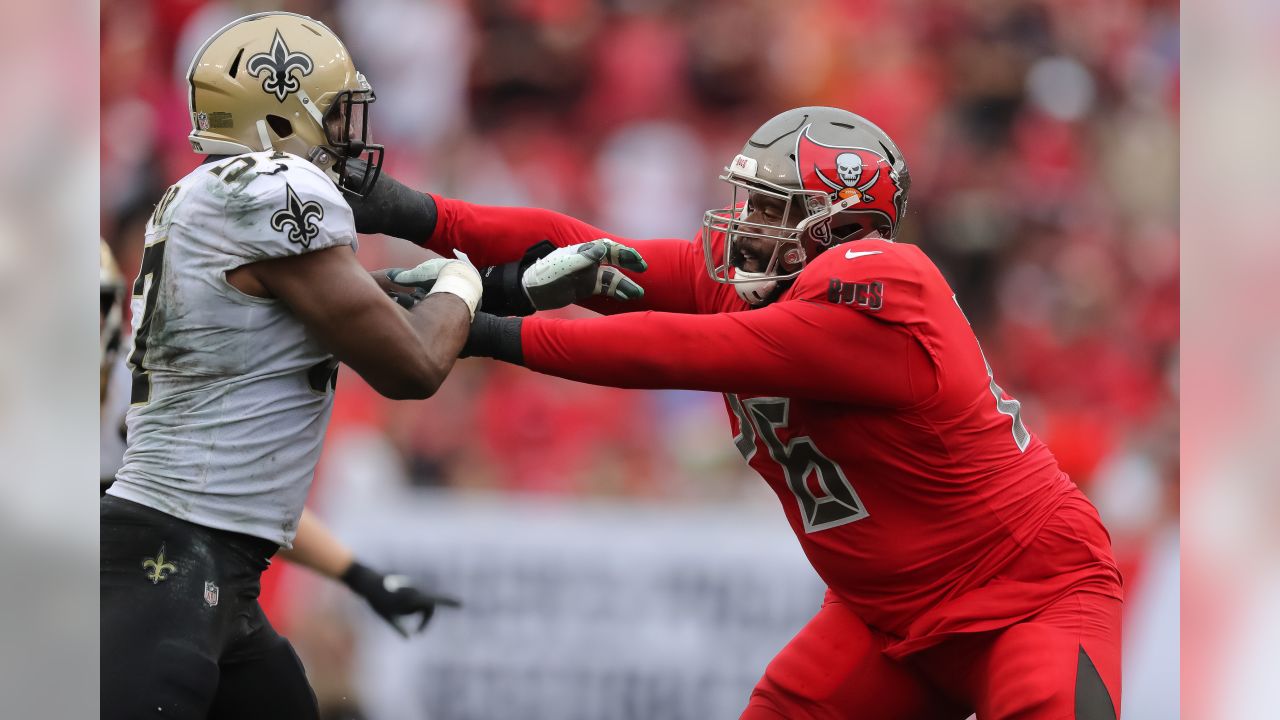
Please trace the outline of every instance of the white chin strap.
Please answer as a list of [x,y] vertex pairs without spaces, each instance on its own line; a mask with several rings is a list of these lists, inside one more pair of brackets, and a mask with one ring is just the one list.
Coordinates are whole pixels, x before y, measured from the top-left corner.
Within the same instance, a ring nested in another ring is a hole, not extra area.
[[733,284],[734,289],[743,300],[752,305],[761,305],[768,301],[778,285],[777,280],[763,272],[751,272],[740,270],[735,270],[735,279],[740,281],[744,279],[748,282],[737,282]]

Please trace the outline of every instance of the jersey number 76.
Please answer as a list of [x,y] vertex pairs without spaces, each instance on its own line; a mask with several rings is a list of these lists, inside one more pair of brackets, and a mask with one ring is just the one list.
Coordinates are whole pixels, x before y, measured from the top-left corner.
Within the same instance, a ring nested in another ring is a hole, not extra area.
[[[750,398],[742,402],[736,394],[725,394],[730,407],[737,418],[740,430],[734,441],[739,451],[748,462],[757,451],[757,437],[762,439],[771,457],[784,471],[787,484],[797,500],[806,533],[824,530],[867,518],[869,514],[841,467],[820,451],[808,436],[795,437],[784,443],[776,431],[787,426],[789,419],[790,399],[778,397]],[[815,493],[807,480],[816,474],[815,480],[822,493]]]

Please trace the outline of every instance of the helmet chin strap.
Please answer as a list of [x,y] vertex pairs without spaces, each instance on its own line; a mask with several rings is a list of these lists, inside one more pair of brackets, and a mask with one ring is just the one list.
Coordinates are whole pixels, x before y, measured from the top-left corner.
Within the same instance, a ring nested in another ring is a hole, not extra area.
[[740,270],[735,270],[735,278],[740,280],[745,278],[748,282],[736,282],[733,286],[738,295],[746,302],[754,306],[763,305],[772,299],[778,286],[778,282],[774,277],[763,272],[752,272]]

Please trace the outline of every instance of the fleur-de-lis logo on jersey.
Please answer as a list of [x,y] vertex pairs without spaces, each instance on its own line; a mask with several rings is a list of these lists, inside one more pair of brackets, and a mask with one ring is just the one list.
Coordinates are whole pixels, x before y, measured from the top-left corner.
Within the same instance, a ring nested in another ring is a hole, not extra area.
[[165,555],[165,544],[163,543],[155,558],[146,558],[142,563],[142,568],[148,571],[146,576],[153,584],[157,584],[161,581],[168,579],[168,573],[176,572],[176,566],[172,563],[167,561]]
[[323,220],[323,209],[319,202],[313,201],[303,202],[292,189],[286,182],[287,198],[287,207],[272,214],[271,225],[275,230],[283,232],[288,228],[288,239],[301,245],[306,248],[319,232],[316,221]]
[[292,72],[297,69],[304,76],[311,74],[314,68],[312,59],[304,53],[290,51],[278,30],[274,34],[270,53],[257,53],[250,57],[246,65],[247,72],[255,77],[266,71],[266,75],[262,82],[264,92],[273,93],[281,103],[292,93],[297,92],[300,87],[299,79]]

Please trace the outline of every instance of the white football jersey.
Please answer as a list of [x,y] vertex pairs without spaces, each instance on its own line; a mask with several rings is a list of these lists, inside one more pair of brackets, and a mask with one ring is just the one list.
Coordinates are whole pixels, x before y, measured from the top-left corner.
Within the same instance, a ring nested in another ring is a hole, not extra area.
[[133,378],[124,463],[108,492],[200,525],[252,535],[290,547],[318,459],[331,408],[337,364],[282,301],[245,295],[227,282],[225,273],[247,263],[357,244],[352,211],[333,182],[309,161],[286,153],[256,152],[203,164],[166,191],[147,225],[145,251],[132,299],[133,348],[128,359]]

